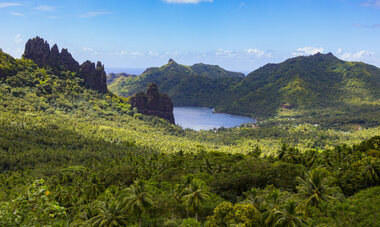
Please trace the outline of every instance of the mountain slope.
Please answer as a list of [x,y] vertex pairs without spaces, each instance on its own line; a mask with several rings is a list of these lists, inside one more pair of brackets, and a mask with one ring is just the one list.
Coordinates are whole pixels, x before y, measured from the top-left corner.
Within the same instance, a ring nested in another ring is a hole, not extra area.
[[273,115],[290,110],[308,110],[325,108],[342,109],[355,107],[376,106],[380,106],[380,69],[374,66],[356,62],[347,62],[340,60],[331,54],[317,54],[312,56],[304,57],[303,56],[290,59],[280,64],[269,64],[251,73],[237,85],[230,88],[230,92],[233,94],[234,102],[230,105],[220,106],[224,111],[231,112],[235,112],[260,116],[265,115]]
[[380,69],[374,66],[358,62],[347,62],[339,59],[330,53],[326,54],[318,54],[311,56],[302,56],[289,59],[279,64],[268,64],[252,72],[245,77],[241,74],[228,72],[216,66],[197,64],[190,67],[177,64],[171,60],[168,64],[158,68],[150,68],[138,77],[120,77],[110,85],[110,90],[120,95],[127,96],[144,89],[149,82],[154,82],[158,84],[160,89],[170,96],[175,106],[205,106],[214,107],[216,111],[258,117],[269,117],[287,115],[306,115],[317,112],[328,113],[334,115],[338,113],[342,115],[380,112]]
[[149,83],[156,83],[160,91],[162,91],[168,94],[172,100],[175,106],[209,106],[211,107],[223,102],[224,97],[229,94],[224,92],[232,84],[236,84],[244,78],[244,74],[226,71],[218,66],[199,64],[191,66],[180,65],[171,59],[166,65],[158,68],[157,67],[149,68],[143,73],[137,77],[131,76],[120,77],[116,79],[109,85],[109,89],[116,94],[127,97],[145,89]]

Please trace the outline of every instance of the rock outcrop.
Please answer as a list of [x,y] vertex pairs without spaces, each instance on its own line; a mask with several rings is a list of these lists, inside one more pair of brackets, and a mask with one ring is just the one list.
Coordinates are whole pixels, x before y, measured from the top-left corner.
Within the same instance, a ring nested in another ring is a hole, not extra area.
[[167,94],[160,94],[157,85],[154,83],[150,83],[148,87],[146,94],[143,92],[139,92],[134,95],[130,97],[130,103],[132,107],[136,107],[139,112],[146,115],[152,115],[160,117],[169,121],[170,123],[175,124],[175,121],[173,111],[173,104],[170,98]]
[[84,82],[88,87],[103,93],[107,93],[106,74],[104,70],[104,66],[98,61],[95,67],[95,63],[89,61],[85,61],[80,67],[80,77],[84,79]]
[[74,59],[67,49],[63,49],[60,53],[58,47],[55,43],[51,49],[47,41],[39,37],[28,40],[25,46],[25,50],[23,56],[25,58],[33,60],[36,64],[42,67],[49,67],[56,71],[67,70],[67,71],[76,72],[78,76],[84,79],[85,86],[91,89],[96,90],[103,93],[107,92],[106,78],[106,74],[104,70],[104,66],[99,62],[96,64],[89,61],[85,62],[81,65]]

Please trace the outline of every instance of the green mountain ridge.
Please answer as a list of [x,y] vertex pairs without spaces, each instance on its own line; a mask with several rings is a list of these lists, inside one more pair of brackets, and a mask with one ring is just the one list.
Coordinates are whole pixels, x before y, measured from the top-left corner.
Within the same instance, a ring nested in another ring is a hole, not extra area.
[[214,107],[216,111],[258,117],[271,117],[285,114],[292,115],[304,112],[313,112],[326,108],[334,112],[361,110],[371,108],[380,109],[380,69],[374,66],[359,62],[347,62],[339,59],[330,53],[326,54],[319,53],[311,56],[301,56],[289,59],[279,64],[268,64],[252,72],[245,77],[238,73],[234,74],[226,71],[217,66],[212,66],[201,64],[197,64],[190,67],[177,64],[173,61],[159,68],[150,68],[136,78],[127,77],[111,84],[109,89],[117,94],[128,97],[132,94],[141,90],[150,82],[158,83],[159,89],[169,94],[175,106],[203,106]]
[[[244,74],[227,71],[218,66],[201,64],[196,64],[192,66],[187,66],[176,63],[174,60],[170,59],[168,63],[161,67],[154,67],[146,69],[142,74],[136,77],[126,76],[128,77],[121,77],[109,84],[109,89],[116,94],[126,97],[145,89],[149,83],[157,83],[159,90],[168,94],[176,106],[207,106],[212,107],[219,103],[223,102],[223,97],[227,94],[222,91],[226,89],[232,84],[237,84],[244,76]],[[210,100],[210,94],[214,98]]]
[[[356,130],[357,125],[335,129],[303,122],[299,120],[283,122],[279,121],[261,123],[256,127],[243,127],[203,131],[185,130],[156,117],[142,115],[132,109],[128,99],[93,89],[84,84],[84,79],[75,72],[38,65],[33,60],[16,59],[0,51],[0,226],[216,226],[297,226],[288,217],[295,217],[302,226],[378,226],[380,180],[380,151],[379,122],[375,127]],[[179,70],[193,72],[190,68],[171,62],[164,68],[150,69],[145,76],[150,77],[152,71],[175,72]],[[306,89],[308,81],[300,75],[281,92]],[[194,79],[211,77],[195,75],[189,77]],[[242,86],[237,80],[234,86]]]

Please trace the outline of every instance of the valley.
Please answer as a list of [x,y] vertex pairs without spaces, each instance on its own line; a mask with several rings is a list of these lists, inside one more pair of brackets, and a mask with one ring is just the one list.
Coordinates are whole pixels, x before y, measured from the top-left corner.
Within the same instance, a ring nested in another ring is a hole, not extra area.
[[[378,226],[380,178],[380,129],[379,100],[380,68],[362,63],[345,62],[329,54],[318,54],[307,57],[292,58],[278,65],[267,65],[247,75],[226,71],[217,66],[198,64],[188,67],[171,60],[163,67],[147,69],[142,75],[105,75],[104,65],[87,61],[80,65],[65,48],[60,52],[55,44],[52,48],[40,37],[27,41],[24,58],[18,59],[0,51],[0,226],[287,226],[289,222],[297,226]],[[257,117],[257,122],[230,128],[223,127],[197,131],[180,127],[171,118],[176,106],[215,107],[216,111]]]

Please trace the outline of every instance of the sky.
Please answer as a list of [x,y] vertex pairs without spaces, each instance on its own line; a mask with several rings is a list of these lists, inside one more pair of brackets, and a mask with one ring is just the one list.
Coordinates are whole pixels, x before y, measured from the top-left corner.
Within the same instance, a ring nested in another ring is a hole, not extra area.
[[0,0],[0,49],[20,59],[27,39],[40,36],[49,42],[51,46],[55,43],[61,48],[67,48],[80,63],[88,59],[92,61],[101,61],[107,69],[114,68],[130,68],[139,69],[166,64],[170,58],[181,64],[191,65],[197,63],[215,64],[230,70],[248,73],[268,63],[278,63],[295,56],[330,52],[344,60],[366,62],[380,67],[380,0],[63,0],[28,0],[4,1]]

